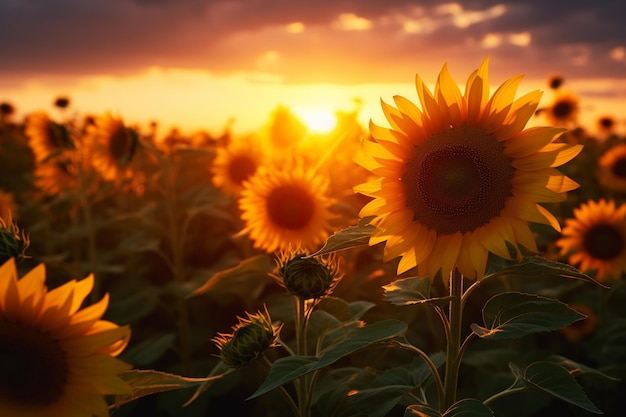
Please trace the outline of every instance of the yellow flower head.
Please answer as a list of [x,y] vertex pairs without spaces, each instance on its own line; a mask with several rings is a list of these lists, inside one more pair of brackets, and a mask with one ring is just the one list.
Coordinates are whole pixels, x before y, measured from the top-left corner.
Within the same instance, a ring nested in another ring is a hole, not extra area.
[[88,127],[88,134],[85,139],[87,147],[90,151],[89,154],[93,161],[94,166],[106,180],[118,180],[131,174],[130,165],[137,150],[138,142],[138,134],[132,129],[126,126],[122,119],[114,117],[108,113],[103,116],[96,119],[94,125]]
[[279,250],[285,250],[291,247],[300,247],[306,250],[315,250],[330,234],[331,205],[333,200],[326,196],[328,184],[327,179],[300,165],[282,169],[274,166],[259,168],[249,181],[245,181],[239,202],[239,206],[242,212],[241,217],[246,224],[242,233],[248,233],[256,248],[264,249],[269,253]]
[[444,280],[455,267],[467,277],[480,279],[484,275],[489,251],[507,260],[512,258],[507,242],[520,254],[518,243],[533,252],[538,252],[528,222],[541,222],[560,230],[559,223],[553,215],[537,203],[563,201],[567,191],[579,186],[554,168],[570,160],[580,152],[582,146],[553,142],[565,129],[550,127],[524,128],[539,103],[541,92],[535,91],[513,100],[522,76],[516,76],[503,83],[490,98],[487,71],[489,60],[485,59],[479,68],[470,75],[463,95],[444,64],[433,94],[416,75],[416,86],[422,109],[404,97],[394,96],[396,108],[382,101],[382,107],[391,129],[378,126],[371,122],[370,129],[373,140],[363,141],[357,160],[377,178],[354,188],[358,192],[374,198],[360,212],[361,217],[375,216],[371,223],[376,227],[370,238],[370,245],[386,242],[383,255],[386,262],[401,255],[397,273],[402,273],[416,266],[420,275],[429,275],[432,279],[440,270]]
[[251,177],[256,171],[263,161],[263,155],[261,147],[251,138],[246,137],[244,138],[234,139],[218,147],[216,156],[211,169],[213,175],[212,182],[218,188],[237,197],[243,188],[243,182]]
[[127,383],[117,376],[132,367],[115,357],[127,346],[130,335],[130,329],[101,319],[108,305],[108,295],[96,304],[81,309],[82,303],[92,289],[94,280],[92,275],[80,281],[73,280],[50,291],[45,286],[45,267],[42,263],[18,280],[15,260],[11,259],[0,266],[0,416],[38,417],[78,417],[109,416],[108,407],[102,395],[113,394],[130,394],[131,390]]
[[610,190],[621,192],[626,192],[626,143],[621,143],[611,147],[604,152],[599,159],[598,164],[598,173],[597,177],[600,185]]
[[65,150],[73,148],[73,143],[66,125],[56,123],[50,119],[47,113],[43,112],[34,112],[28,116],[26,122],[25,133],[29,140],[29,145],[35,157],[36,161],[40,162],[58,154]]
[[595,277],[601,281],[605,281],[619,279],[626,270],[626,203],[616,207],[614,200],[602,200],[596,201],[590,200],[573,210],[574,218],[566,219],[561,238],[555,243],[560,249],[560,255],[567,255],[569,263],[576,266],[583,272],[595,271]]

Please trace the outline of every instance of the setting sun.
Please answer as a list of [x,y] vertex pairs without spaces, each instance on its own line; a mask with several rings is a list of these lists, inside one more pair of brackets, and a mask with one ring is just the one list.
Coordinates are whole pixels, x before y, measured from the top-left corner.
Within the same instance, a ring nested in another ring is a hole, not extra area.
[[334,112],[327,108],[318,108],[296,107],[293,110],[296,115],[302,120],[310,131],[316,133],[328,133],[336,127],[337,122],[337,118]]

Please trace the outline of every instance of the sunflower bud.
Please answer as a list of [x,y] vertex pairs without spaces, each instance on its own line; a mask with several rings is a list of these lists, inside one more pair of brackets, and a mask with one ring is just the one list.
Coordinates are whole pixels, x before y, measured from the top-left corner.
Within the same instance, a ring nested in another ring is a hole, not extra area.
[[340,278],[338,274],[338,262],[334,256],[326,258],[318,257],[308,257],[306,252],[289,252],[281,254],[278,264],[278,274],[280,279],[280,283],[286,288],[289,293],[297,296],[304,300],[320,298],[331,293],[338,282]]
[[24,232],[20,230],[16,224],[12,220],[10,212],[6,221],[0,216],[0,264],[2,264],[11,258],[15,258],[16,262],[19,262],[28,256],[24,253],[30,244],[29,237]]
[[246,313],[247,318],[238,317],[239,323],[232,327],[234,333],[230,334],[218,333],[218,336],[213,339],[220,351],[220,357],[224,363],[233,368],[239,368],[247,365],[263,355],[268,348],[276,346],[280,327],[273,327],[267,308],[263,311],[259,311],[255,314]]

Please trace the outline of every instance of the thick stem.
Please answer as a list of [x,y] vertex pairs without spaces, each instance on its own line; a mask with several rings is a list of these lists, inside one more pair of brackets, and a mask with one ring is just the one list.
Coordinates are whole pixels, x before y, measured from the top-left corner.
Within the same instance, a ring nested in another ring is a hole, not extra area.
[[455,403],[456,399],[460,359],[462,311],[462,305],[461,301],[463,290],[463,275],[455,268],[450,275],[450,294],[451,298],[449,306],[449,335],[447,343],[445,375],[444,378],[444,392],[443,409],[439,411],[443,412]]

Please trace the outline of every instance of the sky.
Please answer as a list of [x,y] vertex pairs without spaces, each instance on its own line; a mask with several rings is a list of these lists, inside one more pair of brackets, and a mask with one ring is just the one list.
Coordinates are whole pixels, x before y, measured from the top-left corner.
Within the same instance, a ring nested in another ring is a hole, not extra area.
[[286,105],[299,114],[352,110],[358,98],[361,120],[381,120],[380,99],[389,101],[396,93],[417,101],[413,80],[417,72],[431,87],[444,62],[460,85],[487,55],[490,59],[490,81],[495,87],[513,75],[526,74],[519,94],[538,88],[544,90],[545,105],[551,99],[547,79],[557,73],[565,79],[564,86],[581,97],[583,121],[607,113],[626,124],[626,2],[611,0],[463,0],[452,2],[428,0],[331,0],[0,0],[0,100],[12,103],[20,116],[35,110],[54,110],[52,104],[56,96],[69,95],[74,110],[85,113],[113,112],[135,123],[154,121],[186,130],[219,130],[227,126],[242,132],[256,129],[264,123],[275,106]]

